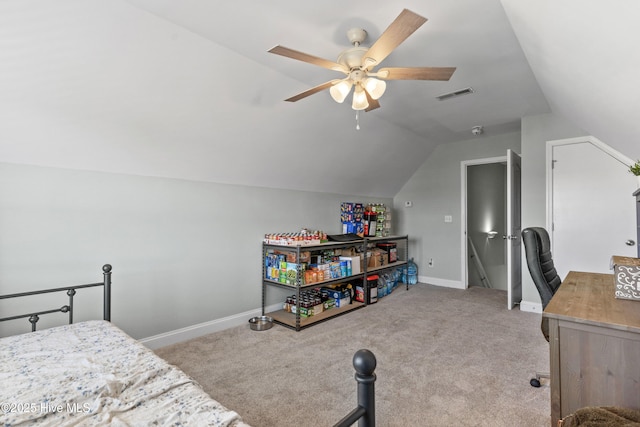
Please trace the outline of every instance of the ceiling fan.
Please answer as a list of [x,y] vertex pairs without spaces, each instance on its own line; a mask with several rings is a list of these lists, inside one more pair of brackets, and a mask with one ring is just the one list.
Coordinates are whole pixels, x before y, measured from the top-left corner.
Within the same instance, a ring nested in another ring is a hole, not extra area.
[[334,79],[293,96],[284,101],[295,102],[316,93],[329,89],[332,98],[339,103],[343,103],[354,86],[352,108],[357,111],[363,110],[370,111],[380,107],[379,99],[386,90],[386,80],[430,80],[449,81],[456,67],[393,67],[383,68],[373,71],[391,52],[428,20],[405,8],[399,15],[388,27],[373,45],[368,48],[360,45],[368,37],[365,29],[355,28],[348,31],[347,36],[353,47],[344,50],[338,57],[336,62],[314,56],[278,45],[270,49],[269,52],[305,62],[332,70],[344,73],[346,77],[342,79]]

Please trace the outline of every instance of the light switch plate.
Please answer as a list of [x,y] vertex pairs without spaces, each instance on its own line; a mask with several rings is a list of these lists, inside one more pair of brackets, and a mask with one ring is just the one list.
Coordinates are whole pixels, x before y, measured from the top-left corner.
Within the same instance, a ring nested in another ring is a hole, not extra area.
[[452,221],[452,216],[450,215],[445,215],[444,218],[444,222],[447,223],[451,223]]
[[405,201],[405,207],[408,208],[413,206],[412,201]]

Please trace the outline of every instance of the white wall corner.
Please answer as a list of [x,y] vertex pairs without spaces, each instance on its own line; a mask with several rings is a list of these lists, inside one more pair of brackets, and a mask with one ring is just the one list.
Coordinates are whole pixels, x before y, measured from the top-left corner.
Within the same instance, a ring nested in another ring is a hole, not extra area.
[[[245,324],[249,328],[248,320],[253,317],[263,315],[260,308],[226,317],[190,326],[138,340],[148,348],[154,350],[166,346],[178,343]],[[273,306],[265,307],[265,312],[269,312],[278,310],[282,308],[282,304],[274,304]]]
[[542,309],[542,304],[538,302],[534,302],[526,301],[522,300],[520,303],[520,311],[539,313],[541,314],[543,310]]
[[459,289],[465,289],[464,284],[460,281],[438,278],[423,276],[419,276],[418,279],[419,282],[433,285],[438,286]]

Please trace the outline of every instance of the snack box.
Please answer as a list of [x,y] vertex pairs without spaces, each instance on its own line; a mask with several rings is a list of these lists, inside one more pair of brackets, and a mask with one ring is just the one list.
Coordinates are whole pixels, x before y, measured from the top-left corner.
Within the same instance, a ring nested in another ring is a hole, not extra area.
[[335,300],[335,307],[337,308],[345,306],[351,304],[350,294],[349,296],[348,293],[345,298]]
[[337,300],[348,298],[350,299],[350,294],[347,292],[341,292],[340,290],[324,287],[323,286],[322,290],[327,292],[329,296],[329,298]]
[[361,267],[361,260],[360,256],[341,256],[338,258],[342,261],[350,261],[351,263],[351,274],[354,275],[359,274],[362,272]]

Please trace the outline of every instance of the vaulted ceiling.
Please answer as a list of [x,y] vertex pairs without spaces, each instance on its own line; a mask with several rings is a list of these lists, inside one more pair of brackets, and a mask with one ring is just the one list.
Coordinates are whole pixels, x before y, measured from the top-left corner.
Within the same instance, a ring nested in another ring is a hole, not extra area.
[[[437,145],[472,138],[471,127],[484,125],[485,137],[519,130],[521,117],[554,111],[632,158],[640,155],[635,137],[639,132],[640,97],[634,78],[640,68],[640,58],[635,43],[639,38],[640,7],[636,1],[573,0],[524,2],[516,0],[414,0],[376,4],[359,0],[321,2],[238,0],[223,3],[199,0],[0,0],[0,161],[227,183],[362,195],[393,196]],[[352,27],[364,28],[370,37],[363,44],[372,44],[405,7],[429,20],[383,61],[383,66],[452,66],[457,68],[450,81],[389,81],[379,109],[360,115],[360,130],[356,130],[356,117],[348,102],[336,104],[326,90],[291,104],[283,99],[339,76],[333,71],[266,52],[278,44],[333,61],[349,44],[345,32]],[[472,86],[474,93],[440,102],[436,96]]]

